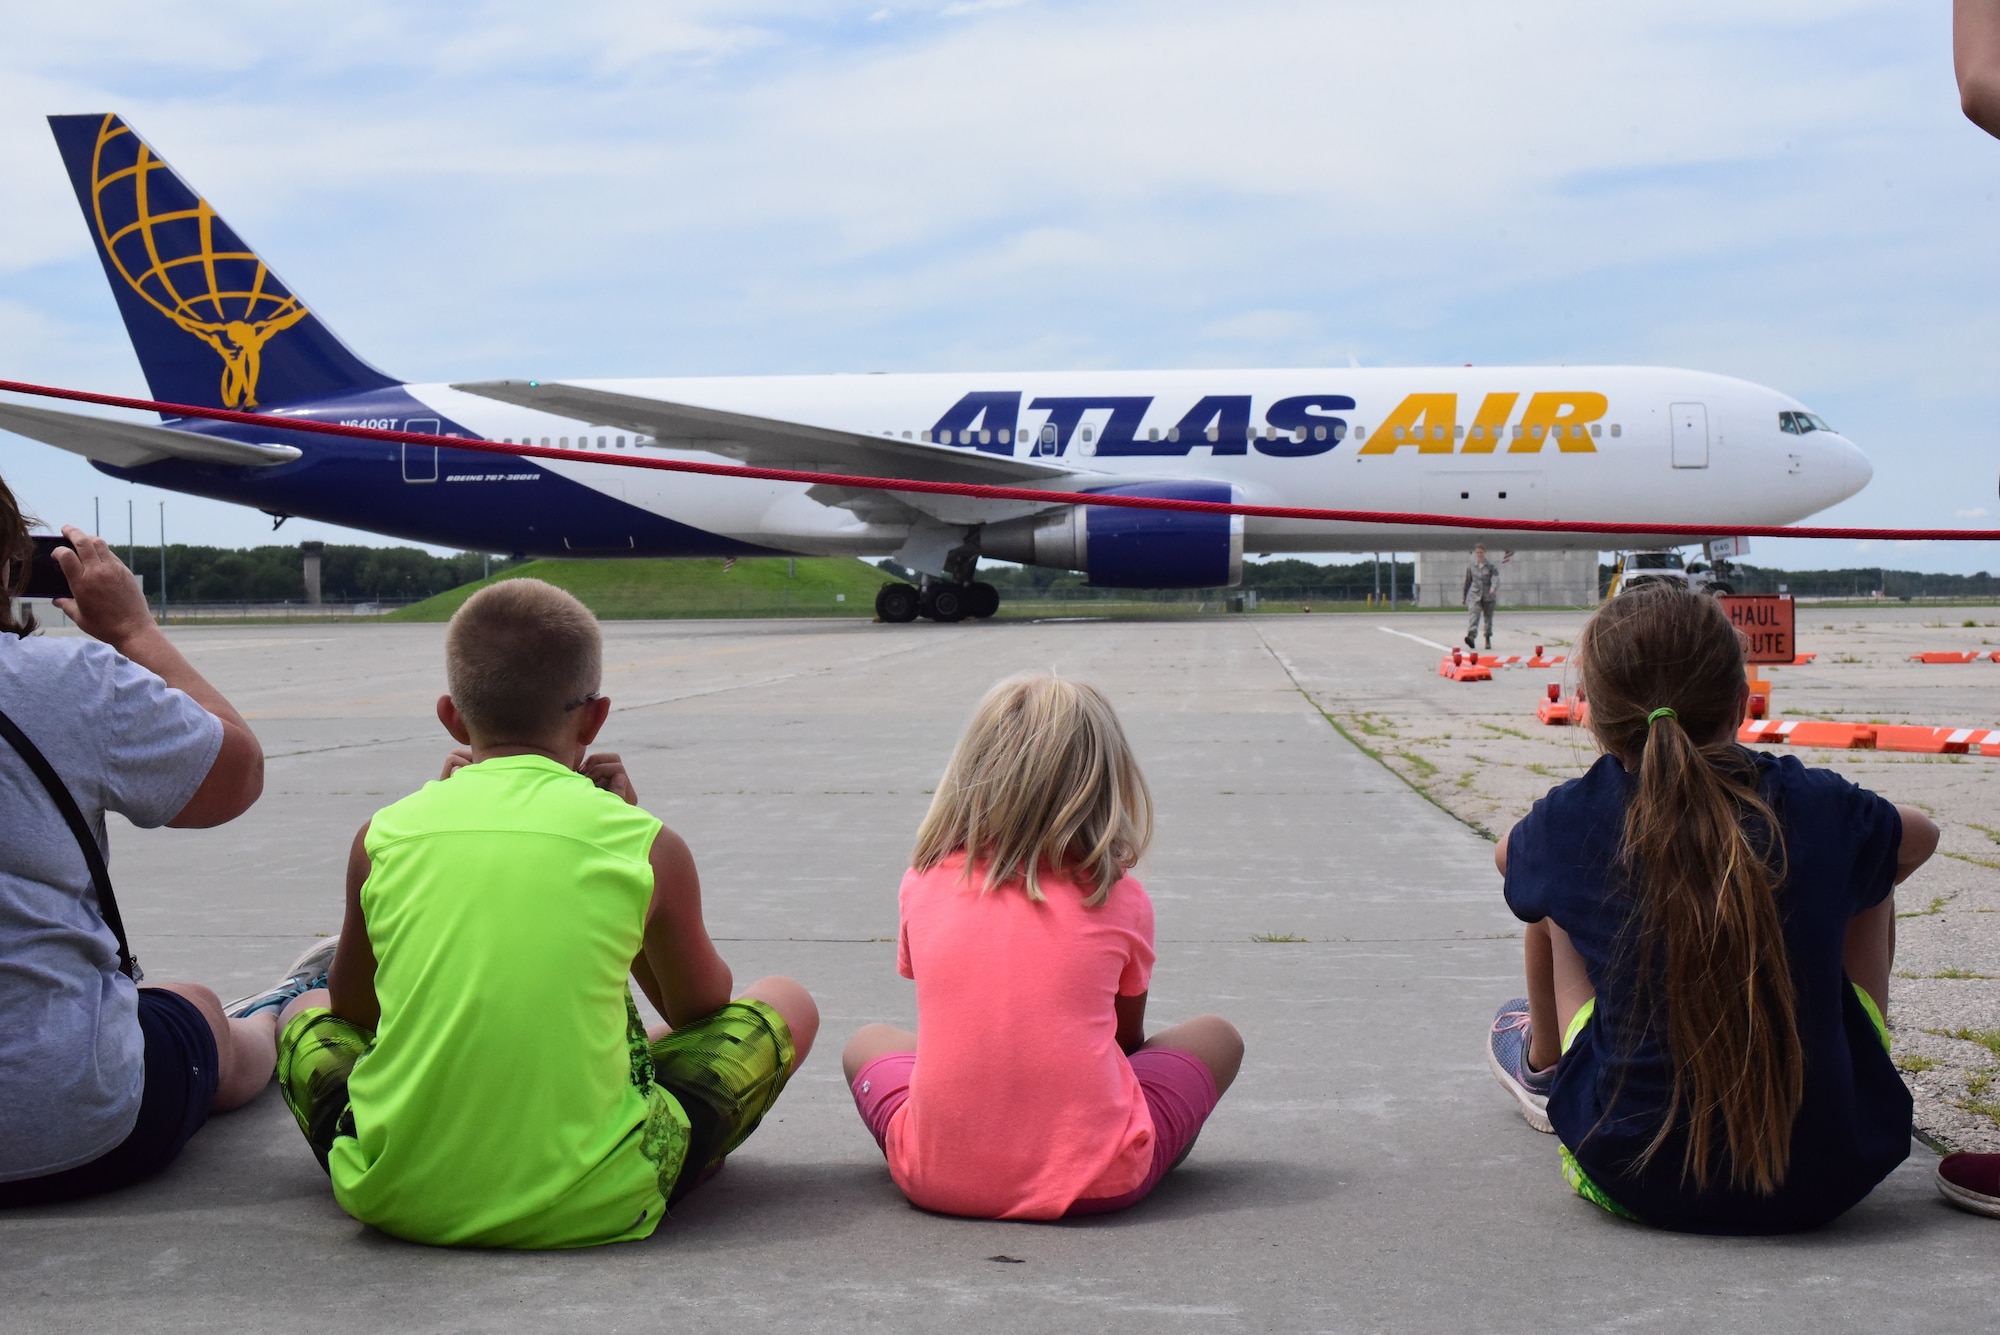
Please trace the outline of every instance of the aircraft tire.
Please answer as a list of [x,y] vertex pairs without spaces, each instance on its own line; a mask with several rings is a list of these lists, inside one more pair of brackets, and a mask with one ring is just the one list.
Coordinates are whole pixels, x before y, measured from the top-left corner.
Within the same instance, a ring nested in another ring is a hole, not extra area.
[[969,591],[966,586],[953,584],[936,584],[926,590],[926,596],[923,600],[922,614],[938,622],[953,623],[963,620],[969,613]]
[[875,604],[876,615],[883,621],[889,623],[906,623],[914,621],[919,614],[920,598],[918,590],[914,586],[900,582],[892,582],[882,586],[876,595]]
[[1001,600],[999,592],[994,586],[984,582],[975,582],[967,586],[968,596],[968,614],[975,619],[986,619],[992,617],[997,611]]
[[1735,592],[1732,586],[1726,583],[1717,582],[1707,586],[1707,591],[1715,596],[1732,596]]

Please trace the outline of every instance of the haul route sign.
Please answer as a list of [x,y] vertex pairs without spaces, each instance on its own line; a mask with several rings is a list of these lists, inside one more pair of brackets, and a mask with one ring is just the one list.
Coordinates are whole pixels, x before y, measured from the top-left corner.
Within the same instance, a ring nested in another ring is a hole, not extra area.
[[1751,664],[1792,664],[1796,654],[1794,599],[1788,595],[1723,595],[1717,599],[1736,628],[1745,637],[1746,661]]

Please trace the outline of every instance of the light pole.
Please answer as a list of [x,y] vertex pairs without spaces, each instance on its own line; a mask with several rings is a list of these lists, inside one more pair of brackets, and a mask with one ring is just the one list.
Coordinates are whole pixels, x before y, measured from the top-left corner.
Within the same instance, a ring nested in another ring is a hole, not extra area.
[[162,624],[166,620],[167,608],[167,574],[166,551],[164,528],[164,500],[159,502],[159,554],[161,587],[160,592],[160,610]]

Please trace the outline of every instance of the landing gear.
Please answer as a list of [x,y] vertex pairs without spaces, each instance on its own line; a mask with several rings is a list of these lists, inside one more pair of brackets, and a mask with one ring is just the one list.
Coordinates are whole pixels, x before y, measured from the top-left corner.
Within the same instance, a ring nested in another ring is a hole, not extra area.
[[926,578],[920,590],[906,583],[896,582],[883,585],[876,595],[875,613],[882,622],[907,623],[920,617],[944,623],[954,623],[968,618],[985,619],[996,614],[1000,601],[999,591],[985,582],[961,583]]
[[906,623],[915,620],[920,610],[920,597],[918,589],[906,583],[894,582],[883,585],[876,596],[875,605],[876,614],[882,621],[890,623]]

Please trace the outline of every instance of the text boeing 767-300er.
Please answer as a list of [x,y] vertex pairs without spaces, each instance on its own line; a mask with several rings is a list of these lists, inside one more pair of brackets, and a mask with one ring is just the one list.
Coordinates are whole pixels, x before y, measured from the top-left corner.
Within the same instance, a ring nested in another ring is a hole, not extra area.
[[[268,413],[267,428],[175,418],[158,427],[13,404],[0,405],[0,427],[79,453],[121,479],[444,546],[535,556],[889,555],[923,574],[923,589],[889,584],[877,606],[888,620],[991,615],[998,595],[974,576],[981,557],[1084,572],[1096,586],[1193,589],[1237,584],[1243,553],[1467,547],[1478,531],[1288,521],[801,485],[479,453],[451,447],[450,437],[553,445],[628,458],[632,452],[854,475],[1290,506],[1532,519],[1699,523],[1726,537],[1744,526],[1792,523],[1860,491],[1873,471],[1860,450],[1787,395],[1730,377],[1655,367],[1551,367],[852,375],[404,384],[355,356],[128,125],[109,113],[49,119],[153,397],[161,401]],[[286,431],[299,418],[439,435],[440,445],[396,445]],[[1592,535],[1507,534],[1509,547],[1598,547]],[[1685,542],[1638,536],[1633,547]]]

